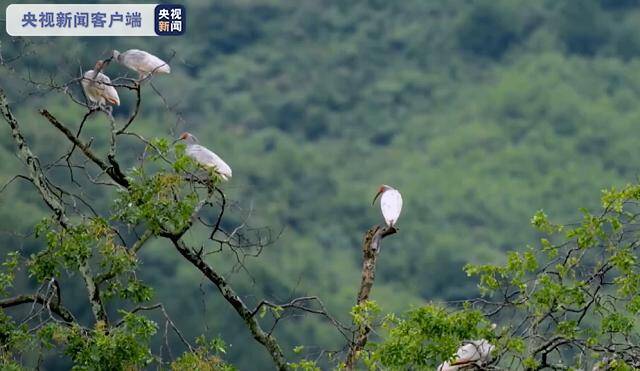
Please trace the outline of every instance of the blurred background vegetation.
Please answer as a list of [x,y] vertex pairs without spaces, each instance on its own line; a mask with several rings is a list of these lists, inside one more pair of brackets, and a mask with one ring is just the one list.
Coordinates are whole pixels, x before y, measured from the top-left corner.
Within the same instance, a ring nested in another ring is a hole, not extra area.
[[[43,106],[76,129],[84,111],[65,96],[24,80],[66,82],[115,49],[141,48],[171,61],[172,73],[152,80],[170,108],[148,87],[144,93],[140,118],[133,129],[146,137],[173,137],[187,129],[232,165],[235,177],[223,187],[235,204],[225,222],[232,227],[251,211],[251,226],[268,226],[282,236],[259,257],[245,261],[248,273],[234,265],[234,257],[221,254],[209,258],[252,304],[264,297],[279,301],[300,294],[319,295],[337,317],[347,322],[359,282],[361,236],[369,226],[382,221],[378,207],[371,207],[371,197],[382,182],[400,189],[405,202],[399,234],[385,241],[373,296],[385,311],[402,311],[425,302],[454,300],[477,295],[476,285],[460,269],[466,263],[500,262],[505,250],[522,248],[537,237],[528,220],[540,208],[562,223],[576,220],[578,207],[595,207],[600,189],[636,180],[640,147],[635,136],[640,119],[640,0],[505,0],[403,1],[187,0],[187,34],[181,37],[135,38],[50,38],[14,39],[2,32],[0,79],[33,147],[43,163],[52,162],[66,150],[66,142],[36,111]],[[140,275],[155,288],[154,301],[161,301],[188,337],[221,335],[230,345],[227,358],[242,369],[271,368],[268,357],[210,285],[165,242],[156,240],[142,251]],[[13,183],[0,196],[0,253],[20,249],[26,256],[42,248],[41,241],[24,237],[47,212],[28,184]],[[339,334],[320,320],[295,317],[276,332],[289,355],[297,344],[306,344],[305,351],[342,345]],[[23,171],[6,126],[0,124],[0,183]],[[100,148],[108,141],[107,119],[92,118],[82,133]],[[82,287],[74,285],[63,294],[71,309],[88,321],[90,315]],[[121,121],[133,110],[134,95],[120,90],[122,105],[113,111]],[[112,195],[88,191],[88,197],[108,211]],[[124,155],[132,166],[141,150],[132,145]],[[112,78],[127,71],[113,64],[106,71]],[[68,360],[55,358],[51,364],[64,368]],[[15,291],[29,287],[24,276]],[[186,238],[198,241],[203,237],[194,232]]]

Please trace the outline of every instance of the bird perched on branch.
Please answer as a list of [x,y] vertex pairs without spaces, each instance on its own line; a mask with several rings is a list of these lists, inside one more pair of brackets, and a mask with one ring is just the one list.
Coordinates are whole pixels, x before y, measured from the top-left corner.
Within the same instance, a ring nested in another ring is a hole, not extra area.
[[113,50],[112,56],[116,61],[132,70],[138,72],[140,81],[152,74],[156,73],[169,74],[171,70],[168,63],[148,52],[136,49],[131,49],[121,53],[117,50]]
[[193,135],[185,131],[178,139],[186,141],[186,147],[185,154],[194,160],[199,164],[207,168],[211,169],[216,173],[224,180],[226,181],[232,177],[232,171],[229,165],[222,160],[218,155],[206,148],[198,144],[197,138]]
[[455,359],[449,362],[445,362],[438,366],[437,371],[453,371],[469,369],[475,369],[477,365],[478,367],[488,362],[490,358],[490,354],[495,347],[486,340],[484,339],[467,342],[457,350]]
[[103,60],[98,60],[95,65],[93,70],[89,70],[84,73],[81,81],[81,85],[87,98],[93,103],[96,104],[102,108],[106,108],[108,103],[114,105],[120,105],[120,100],[115,87],[111,86],[111,81],[109,77],[100,72],[107,65]]
[[403,201],[399,191],[387,185],[381,185],[373,200],[372,205],[375,204],[377,198],[381,195],[380,200],[380,204],[382,213],[387,226],[394,227],[400,215]]

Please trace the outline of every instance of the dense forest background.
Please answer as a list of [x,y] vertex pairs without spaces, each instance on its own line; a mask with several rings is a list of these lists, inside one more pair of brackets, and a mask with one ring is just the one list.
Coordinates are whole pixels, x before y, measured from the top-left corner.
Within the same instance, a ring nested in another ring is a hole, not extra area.
[[[188,26],[183,37],[133,38],[11,38],[2,31],[0,81],[7,90],[31,144],[43,162],[54,161],[67,149],[59,135],[36,111],[44,106],[66,123],[78,123],[84,111],[64,94],[49,91],[43,84],[71,80],[115,49],[141,48],[171,61],[172,74],[152,79],[166,103],[152,89],[145,89],[137,133],[174,139],[181,131],[190,131],[232,165],[235,177],[223,186],[235,208],[225,221],[232,227],[249,215],[252,227],[269,227],[279,238],[256,258],[247,258],[245,269],[238,269],[233,256],[216,255],[216,263],[249,303],[258,296],[284,301],[292,295],[311,294],[320,296],[333,314],[347,322],[359,281],[360,243],[364,230],[381,219],[378,207],[371,207],[371,199],[381,182],[401,189],[405,204],[398,234],[386,243],[378,264],[378,276],[373,296],[385,311],[400,312],[425,302],[458,300],[476,295],[476,285],[462,271],[463,264],[501,262],[505,250],[523,247],[537,236],[527,223],[535,210],[542,209],[567,223],[578,218],[578,207],[595,207],[600,189],[636,180],[640,147],[635,136],[640,119],[640,31],[640,0],[565,0],[401,1],[187,0]],[[229,345],[227,359],[242,369],[269,368],[269,360],[214,289],[165,242],[157,240],[142,250],[140,274],[188,337],[222,335]],[[37,195],[24,189],[30,185],[14,183],[0,194],[0,253],[20,249],[26,256],[40,249],[43,243],[31,237],[33,226],[48,214]],[[334,347],[341,342],[337,331],[316,319],[293,317],[277,332],[289,355],[297,344],[307,344],[307,349]],[[0,184],[22,170],[6,126],[0,126]],[[94,115],[82,133],[99,148],[107,143],[107,119]],[[90,317],[80,285],[65,296],[70,309]],[[121,90],[122,105],[114,110],[116,119],[124,119],[133,110],[134,96]],[[113,194],[89,194],[107,211]],[[110,65],[108,75],[125,74],[124,68]],[[141,149],[132,145],[129,155],[133,164]],[[69,361],[58,357],[49,361],[62,367]],[[24,274],[16,290],[30,285]]]

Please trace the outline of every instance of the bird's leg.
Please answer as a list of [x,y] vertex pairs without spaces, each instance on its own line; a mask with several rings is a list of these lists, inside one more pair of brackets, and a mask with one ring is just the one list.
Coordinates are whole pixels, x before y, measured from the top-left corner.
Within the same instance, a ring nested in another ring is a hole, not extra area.
[[150,74],[142,73],[144,72],[139,72],[138,85],[139,85],[150,76]]
[[384,229],[382,232],[382,236],[385,237],[389,235],[397,233],[399,230],[400,229],[393,224],[391,224],[384,228]]

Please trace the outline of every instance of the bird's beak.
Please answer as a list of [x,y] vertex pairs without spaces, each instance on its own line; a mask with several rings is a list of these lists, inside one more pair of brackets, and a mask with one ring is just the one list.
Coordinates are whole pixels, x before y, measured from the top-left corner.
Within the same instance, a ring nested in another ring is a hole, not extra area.
[[382,188],[381,190],[378,191],[378,192],[375,196],[372,202],[372,206],[374,205],[377,199],[383,192]]
[[184,136],[184,133],[181,135],[173,141],[173,144],[177,143],[179,141],[183,140],[187,138],[185,134]]

